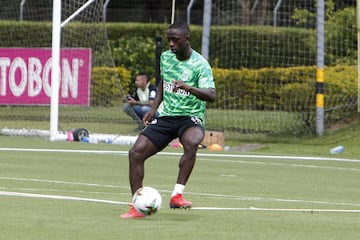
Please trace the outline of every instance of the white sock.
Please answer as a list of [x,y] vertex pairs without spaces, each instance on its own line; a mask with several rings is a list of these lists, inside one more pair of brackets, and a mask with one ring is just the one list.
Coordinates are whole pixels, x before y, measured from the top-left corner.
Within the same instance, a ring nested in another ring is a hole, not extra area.
[[183,194],[183,193],[185,186],[186,185],[179,184],[175,184],[174,190],[173,191],[171,195],[171,197],[176,195],[177,194]]

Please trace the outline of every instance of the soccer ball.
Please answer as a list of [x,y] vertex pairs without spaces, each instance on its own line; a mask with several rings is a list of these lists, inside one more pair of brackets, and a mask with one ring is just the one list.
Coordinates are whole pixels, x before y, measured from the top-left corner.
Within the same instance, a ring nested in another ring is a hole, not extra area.
[[142,213],[147,216],[150,215],[154,214],[160,209],[162,201],[162,197],[161,196],[157,190],[151,187],[143,187],[139,189],[138,189],[134,195],[132,201],[133,205],[137,211]]

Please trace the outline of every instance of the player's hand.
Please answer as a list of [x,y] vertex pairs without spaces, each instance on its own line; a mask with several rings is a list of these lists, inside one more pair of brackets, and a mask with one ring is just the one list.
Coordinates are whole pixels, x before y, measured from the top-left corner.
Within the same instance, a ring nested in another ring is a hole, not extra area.
[[150,112],[146,112],[144,115],[142,120],[144,125],[146,126],[149,125],[153,118],[154,114],[154,113],[151,112],[153,111],[148,111]]
[[172,84],[173,82],[174,86],[173,92],[177,92],[178,89],[183,89],[187,91],[189,90],[189,86],[182,80],[174,80],[173,78]]

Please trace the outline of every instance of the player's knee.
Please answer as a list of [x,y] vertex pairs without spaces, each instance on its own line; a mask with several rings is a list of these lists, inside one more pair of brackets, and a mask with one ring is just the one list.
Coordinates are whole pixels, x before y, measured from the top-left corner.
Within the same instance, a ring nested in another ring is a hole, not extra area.
[[200,143],[199,141],[191,140],[187,141],[186,141],[181,144],[183,144],[183,148],[185,152],[190,153],[196,153],[196,152],[198,148],[198,146]]
[[142,160],[142,156],[141,151],[140,151],[133,147],[133,148],[130,149],[128,154],[130,163],[133,162],[143,161]]

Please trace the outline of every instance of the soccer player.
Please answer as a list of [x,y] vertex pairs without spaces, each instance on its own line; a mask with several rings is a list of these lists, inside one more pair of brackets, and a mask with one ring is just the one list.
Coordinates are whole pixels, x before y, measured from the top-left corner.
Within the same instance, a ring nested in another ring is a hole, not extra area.
[[[132,196],[141,187],[144,176],[144,163],[146,159],[162,150],[174,139],[178,137],[183,147],[184,152],[179,161],[179,169],[176,183],[170,199],[169,208],[191,208],[192,202],[184,199],[183,194],[185,186],[192,171],[195,163],[197,150],[204,137],[204,127],[206,102],[213,102],[216,97],[215,85],[213,79],[212,71],[208,62],[197,52],[191,48],[190,41],[190,30],[188,25],[184,22],[175,22],[167,29],[167,37],[170,49],[162,53],[160,60],[161,76],[161,80],[158,87],[158,93],[151,110],[144,115],[143,121],[146,126],[139,136],[129,152],[129,177]],[[130,210],[119,217],[124,218],[140,218],[145,216],[141,213],[137,212],[134,207],[131,206]],[[153,119],[154,116],[161,102],[163,105],[163,109],[160,114],[160,117]]]

